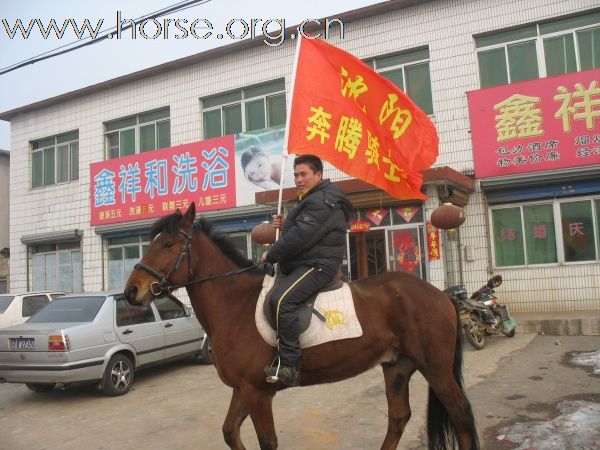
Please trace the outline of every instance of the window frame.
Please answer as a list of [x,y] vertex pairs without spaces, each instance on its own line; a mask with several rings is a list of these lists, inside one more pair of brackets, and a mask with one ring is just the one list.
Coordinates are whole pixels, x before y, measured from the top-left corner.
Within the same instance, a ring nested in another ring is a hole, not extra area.
[[[402,80],[403,86],[401,87],[392,81],[396,86],[404,92],[412,99],[411,92],[408,92],[406,70],[420,65],[427,64],[427,68],[429,73],[429,99],[431,103],[431,112],[426,111],[423,107],[413,100],[424,112],[430,116],[434,116],[435,112],[433,100],[433,92],[431,84],[431,59],[428,46],[418,48],[391,54],[379,56],[366,61],[367,64],[384,77],[385,73],[400,70],[402,74]],[[376,67],[383,59],[387,59],[394,56],[405,57],[409,59],[404,62],[380,68]],[[414,59],[411,59],[411,54],[414,54]],[[423,53],[425,50],[426,54]]]
[[[595,264],[600,263],[600,210],[600,195],[588,195],[584,196],[561,198],[552,198],[530,201],[490,206],[488,209],[488,231],[491,238],[490,243],[490,251],[492,262],[492,268],[497,269],[537,268],[589,264]],[[593,226],[594,239],[592,243],[596,257],[595,259],[580,261],[567,261],[565,257],[561,210],[560,208],[561,204],[577,202],[586,201],[591,204],[591,218]],[[546,205],[552,205],[554,231],[557,261],[558,262],[533,264],[528,262],[528,258],[523,207]],[[498,265],[496,259],[496,254],[493,216],[492,211],[511,208],[519,208],[521,221],[521,234],[523,239],[524,265]]]
[[[34,140],[30,141],[30,153],[31,157],[30,164],[30,190],[42,189],[53,185],[69,183],[79,180],[79,129],[44,138]],[[59,148],[64,146],[68,147],[67,179],[63,181],[58,181],[59,175]],[[46,152],[51,150],[55,153],[52,158],[53,162],[53,178],[52,182],[47,182],[46,178],[47,164],[47,159]],[[34,173],[34,160],[36,156],[41,154],[41,181],[39,185],[34,185],[34,179],[36,176]],[[52,140],[52,144],[48,143],[38,148],[33,148],[41,143]]]
[[[535,44],[538,74],[538,79],[548,77],[548,70],[546,62],[546,53],[544,45],[546,39],[550,39],[570,35],[573,37],[573,41],[576,65],[576,72],[581,71],[581,59],[578,33],[589,30],[600,29],[600,22],[590,23],[582,25],[577,25],[557,31],[547,32],[542,30],[543,27],[553,23],[557,23],[564,20],[572,20],[582,16],[576,16],[568,18],[557,18],[553,20],[532,24],[525,25],[511,30],[500,30],[490,33],[484,35],[474,36],[477,59],[480,88],[494,87],[499,85],[488,85],[484,86],[482,83],[482,70],[479,57],[480,53],[501,48],[504,50],[504,58],[506,66],[506,78],[509,84],[513,83],[511,75],[510,64],[508,50],[508,46],[530,42],[534,42]],[[518,33],[534,26],[536,35],[508,40],[492,44],[479,46],[476,39],[484,39],[496,35],[507,33]],[[600,11],[597,11],[593,14],[598,14]]]
[[[146,234],[138,234],[133,236],[115,237],[110,237],[104,240],[105,244],[105,255],[104,259],[106,268],[104,284],[108,290],[121,288],[124,284],[129,273],[125,265],[125,248],[128,247],[138,246],[139,260],[143,256],[150,244],[150,237]],[[110,261],[118,261],[109,259],[110,249],[120,248],[121,250],[122,275],[123,277],[120,283],[118,283],[118,287],[111,286],[110,282],[111,280]]]
[[[132,129],[134,132],[134,154],[138,154],[156,150],[162,148],[167,148],[171,146],[170,107],[165,107],[152,110],[129,116],[120,117],[120,118],[104,122],[104,155],[106,160],[121,158],[125,156],[130,156],[123,153],[121,143],[121,134]],[[154,125],[154,148],[150,149],[142,150],[141,145],[142,138],[141,129],[149,125]],[[168,145],[165,147],[159,147],[159,129],[158,124],[168,122]],[[118,135],[118,155],[111,157],[111,149],[110,140],[113,135]],[[129,119],[134,119],[136,123],[107,131],[107,128],[120,121],[125,121]],[[145,115],[164,113],[167,115],[151,120],[142,120]]]
[[[61,291],[73,293],[83,292],[83,262],[81,241],[69,241],[65,242],[55,242],[44,244],[29,246],[30,261],[31,267],[31,282],[32,290],[37,291]],[[59,253],[69,253],[70,283],[70,290],[60,286],[60,275],[59,270],[61,266],[59,262]],[[34,257],[40,257],[44,256],[43,274],[44,286],[34,286],[35,273]],[[56,282],[55,286],[48,286],[48,277],[46,257],[54,255],[54,262],[53,267],[55,268]],[[79,280],[76,280],[74,276],[76,273],[74,269],[76,262],[73,258],[73,253],[79,253]],[[79,281],[79,285],[75,286],[75,281]],[[39,247],[43,248],[40,250],[35,250]],[[59,248],[62,246],[68,246],[65,248]],[[53,249],[48,248],[52,245]]]
[[[277,79],[269,82],[245,87],[241,89],[221,93],[201,99],[202,105],[203,138],[206,139],[225,136],[225,121],[224,110],[239,105],[240,109],[241,123],[241,131],[234,133],[227,134],[235,134],[269,128],[282,125],[272,123],[273,118],[269,116],[268,100],[279,96],[283,96],[286,115],[287,113],[287,105],[286,101],[287,97],[284,79]],[[247,105],[258,100],[262,101],[263,112],[264,128],[256,128],[248,129],[248,120],[246,112]],[[220,136],[208,136],[207,123],[205,114],[219,110],[220,128]],[[230,95],[234,99],[220,103],[214,106],[204,107],[205,102],[220,97],[225,97]],[[252,94],[251,91],[260,88],[268,90],[259,94]],[[274,90],[269,91],[271,84]],[[235,98],[238,94],[240,98]],[[281,88],[278,86],[283,83]],[[285,116],[283,123],[285,125]]]

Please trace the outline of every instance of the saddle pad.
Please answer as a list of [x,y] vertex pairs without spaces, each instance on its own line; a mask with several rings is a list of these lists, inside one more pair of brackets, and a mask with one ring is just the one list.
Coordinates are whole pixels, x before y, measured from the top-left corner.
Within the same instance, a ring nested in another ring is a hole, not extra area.
[[[315,316],[312,317],[309,328],[299,337],[301,348],[305,348],[336,340],[359,337],[362,335],[362,328],[357,318],[351,293],[346,282],[341,289],[318,294],[313,307],[326,317],[326,323]],[[277,346],[276,332],[270,327],[263,313],[263,306],[266,295],[274,284],[275,278],[268,275],[263,279],[263,287],[258,300],[255,312],[255,319],[258,330],[263,339],[273,347]]]

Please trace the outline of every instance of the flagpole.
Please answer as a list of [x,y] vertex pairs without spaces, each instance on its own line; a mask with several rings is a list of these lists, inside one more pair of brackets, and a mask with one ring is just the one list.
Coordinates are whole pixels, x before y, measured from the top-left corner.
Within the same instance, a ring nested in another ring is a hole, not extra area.
[[[298,38],[296,47],[290,87],[290,93],[287,111],[286,114],[286,124],[283,145],[283,150],[281,166],[281,171],[278,198],[277,214],[280,215],[282,210],[283,186],[286,171],[286,163],[289,155],[288,151],[289,129],[290,122],[295,81],[300,49],[301,39],[301,33],[298,33],[297,39]],[[280,230],[276,228],[276,240],[279,238]]]

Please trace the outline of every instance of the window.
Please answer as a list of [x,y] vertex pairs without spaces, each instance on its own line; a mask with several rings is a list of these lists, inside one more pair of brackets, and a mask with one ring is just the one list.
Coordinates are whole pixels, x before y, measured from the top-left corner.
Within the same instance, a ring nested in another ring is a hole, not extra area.
[[57,299],[49,303],[50,304],[33,317],[29,319],[28,323],[64,323],[89,322],[93,321],[107,297],[95,297],[87,296],[85,297],[66,297]]
[[600,11],[594,13],[532,25],[513,30],[475,37],[480,74],[481,88],[549,76],[596,68],[600,68]]
[[78,131],[68,133],[31,142],[32,155],[31,174],[31,187],[36,188],[78,180],[79,166]]
[[30,247],[32,256],[32,290],[50,290],[54,291],[58,290],[66,292],[79,292],[83,291],[82,284],[82,267],[80,243],[78,242],[72,242],[52,244],[43,244]]
[[268,83],[203,99],[203,126],[205,139],[278,126],[285,124],[286,117],[285,86],[284,79]]
[[389,79],[408,95],[420,108],[428,114],[433,114],[431,83],[429,65],[429,50],[426,48],[383,57],[377,58],[366,62],[375,70],[383,76]]
[[156,320],[155,316],[150,304],[144,306],[142,305],[132,305],[123,297],[116,300],[116,320],[117,326],[125,326],[151,322],[155,322]]
[[508,207],[495,207],[491,209],[495,263],[497,267],[580,262],[594,262],[600,260],[600,199],[565,199],[534,203]]
[[170,129],[169,108],[163,109],[142,114],[109,122],[105,124],[106,159],[111,159],[153,150],[170,147]]
[[22,306],[22,317],[30,317],[43,307],[47,305],[49,302],[48,298],[44,295],[35,295],[23,297]]
[[255,262],[259,262],[261,257],[264,250],[261,244],[258,244],[251,240],[249,233],[231,233],[227,235],[229,239],[236,249],[242,254],[244,258],[251,260]]
[[186,308],[181,304],[168,297],[162,297],[156,299],[153,301],[159,313],[161,320],[169,320],[179,318],[186,317]]
[[135,236],[133,237],[128,237],[108,240],[108,252],[107,256],[108,260],[108,289],[122,289],[127,279],[133,270],[134,265],[139,261],[149,245],[149,236]]

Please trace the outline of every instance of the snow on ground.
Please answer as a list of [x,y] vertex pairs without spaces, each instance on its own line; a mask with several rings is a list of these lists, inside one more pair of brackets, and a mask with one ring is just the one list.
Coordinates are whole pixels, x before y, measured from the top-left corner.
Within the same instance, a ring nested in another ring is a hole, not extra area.
[[600,349],[599,351],[586,353],[576,353],[571,359],[571,363],[575,364],[580,365],[592,366],[593,372],[595,374],[600,374]]
[[497,439],[503,441],[509,441],[521,445],[514,450],[532,450],[596,449],[600,450],[600,404],[583,401],[562,401],[557,405],[561,415],[551,420],[519,423],[500,429]]

